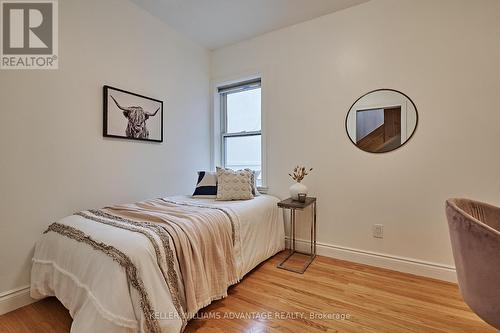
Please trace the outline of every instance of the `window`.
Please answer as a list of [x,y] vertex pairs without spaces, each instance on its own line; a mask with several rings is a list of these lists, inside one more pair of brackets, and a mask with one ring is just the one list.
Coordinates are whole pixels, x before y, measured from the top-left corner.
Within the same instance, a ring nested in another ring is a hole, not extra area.
[[240,169],[248,168],[258,172],[257,182],[260,187],[262,184],[262,164],[261,141],[261,82],[259,78],[258,80],[247,81],[236,84],[220,87],[219,90],[221,110],[221,120],[222,164],[225,168]]

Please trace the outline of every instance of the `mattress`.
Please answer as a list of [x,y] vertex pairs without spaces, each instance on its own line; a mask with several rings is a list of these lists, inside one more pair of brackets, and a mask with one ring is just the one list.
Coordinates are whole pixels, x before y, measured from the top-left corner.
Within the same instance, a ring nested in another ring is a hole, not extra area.
[[[153,331],[147,323],[152,320],[145,315],[144,307],[144,295],[148,296],[148,303],[154,311],[159,332],[181,332],[186,325],[182,319],[171,314],[176,314],[176,298],[162,276],[162,267],[157,264],[157,256],[144,235],[93,221],[84,214],[69,216],[58,221],[59,225],[81,231],[80,239],[87,237],[95,241],[93,247],[77,238],[69,238],[55,232],[46,232],[36,244],[31,279],[31,297],[38,299],[49,296],[56,296],[69,311],[73,319],[71,332],[148,332]],[[185,196],[177,196],[164,198],[173,204],[218,209],[231,216],[231,220],[234,225],[234,259],[239,280],[260,263],[285,248],[284,225],[282,215],[277,206],[278,199],[268,195],[261,195],[251,200],[241,201],[217,201],[213,199],[196,199]],[[103,244],[111,244],[118,253],[127,254],[136,267],[141,279],[141,289],[133,288],[123,262],[95,249]],[[185,288],[177,261],[169,269],[175,271],[181,291]]]

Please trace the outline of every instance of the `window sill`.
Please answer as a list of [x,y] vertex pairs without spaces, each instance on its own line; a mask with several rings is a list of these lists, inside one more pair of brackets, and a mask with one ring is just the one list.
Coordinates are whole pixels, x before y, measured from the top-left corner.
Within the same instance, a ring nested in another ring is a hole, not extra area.
[[257,185],[257,189],[259,193],[266,194],[268,193],[268,187],[258,186]]

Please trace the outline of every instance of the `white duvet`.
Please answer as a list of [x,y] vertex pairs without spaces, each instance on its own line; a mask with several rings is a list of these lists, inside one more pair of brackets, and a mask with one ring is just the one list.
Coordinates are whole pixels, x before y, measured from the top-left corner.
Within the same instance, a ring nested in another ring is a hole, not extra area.
[[[86,332],[147,332],[144,315],[141,309],[139,296],[135,289],[130,287],[124,269],[110,257],[86,244],[49,231],[43,235],[36,245],[31,276],[31,297],[38,299],[50,296],[56,296],[70,312],[73,319],[71,331],[75,333]],[[196,199],[181,196],[167,198],[180,203],[191,203],[219,207],[229,211],[234,218],[235,229],[238,234],[235,238],[235,254],[239,277],[241,278],[261,262],[285,248],[285,240],[283,218],[277,207],[278,198],[266,195],[261,195],[251,200],[243,201],[218,202],[212,199]],[[168,288],[158,265],[156,254],[150,242],[144,235],[93,221],[77,215],[71,215],[57,222],[78,229],[96,241],[111,245],[128,255],[137,268],[163,333],[176,333],[182,330],[183,324],[176,311]],[[179,280],[182,295],[183,286]],[[177,264],[176,271],[181,277]]]

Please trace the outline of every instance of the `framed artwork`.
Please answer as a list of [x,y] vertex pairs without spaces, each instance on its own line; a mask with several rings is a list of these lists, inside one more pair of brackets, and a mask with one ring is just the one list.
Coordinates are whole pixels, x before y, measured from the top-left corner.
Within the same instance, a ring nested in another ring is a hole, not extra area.
[[163,142],[163,101],[130,92],[120,89],[105,85],[103,88],[103,136],[136,140],[158,142]]

